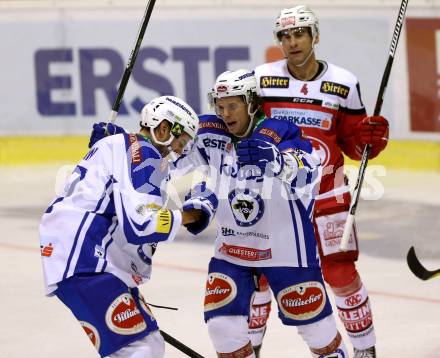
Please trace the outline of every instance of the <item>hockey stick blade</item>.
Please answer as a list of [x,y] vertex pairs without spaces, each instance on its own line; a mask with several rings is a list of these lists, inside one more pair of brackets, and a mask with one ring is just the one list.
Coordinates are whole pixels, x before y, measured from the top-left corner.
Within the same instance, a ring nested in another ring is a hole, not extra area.
[[426,269],[421,263],[417,257],[415,251],[414,247],[411,247],[408,252],[407,257],[407,263],[410,269],[415,276],[422,280],[427,280],[440,276],[440,269],[435,270],[431,271]]

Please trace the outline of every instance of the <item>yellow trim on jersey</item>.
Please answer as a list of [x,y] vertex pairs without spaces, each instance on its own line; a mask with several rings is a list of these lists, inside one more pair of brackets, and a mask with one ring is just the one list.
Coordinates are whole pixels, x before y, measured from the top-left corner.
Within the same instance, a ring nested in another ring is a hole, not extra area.
[[169,234],[171,230],[172,216],[170,210],[166,209],[162,209],[157,212],[157,216],[156,231],[157,233],[168,234]]

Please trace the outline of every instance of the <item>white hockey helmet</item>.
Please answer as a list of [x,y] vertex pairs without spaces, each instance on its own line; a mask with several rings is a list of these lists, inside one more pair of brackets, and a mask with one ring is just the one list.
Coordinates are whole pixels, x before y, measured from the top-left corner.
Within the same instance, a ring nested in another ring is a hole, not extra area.
[[208,94],[208,102],[211,108],[215,108],[215,100],[219,98],[237,96],[244,96],[246,103],[250,104],[258,97],[258,89],[256,79],[253,71],[242,69],[233,71],[226,71],[219,75],[216,80],[214,86]]
[[[198,129],[199,121],[198,117],[192,108],[185,101],[173,96],[161,96],[154,99],[144,106],[141,112],[141,125],[151,129],[151,134],[155,142],[162,145],[170,145],[173,139],[179,136],[182,132],[186,132],[191,138],[195,138]],[[164,119],[171,123],[171,138],[166,142],[158,142],[153,131]]]
[[276,20],[273,32],[276,43],[280,42],[278,34],[284,30],[298,28],[303,27],[307,27],[311,28],[311,35],[314,40],[319,33],[319,25],[317,17],[314,13],[308,6],[304,5],[299,5],[292,8],[282,9],[279,15]]

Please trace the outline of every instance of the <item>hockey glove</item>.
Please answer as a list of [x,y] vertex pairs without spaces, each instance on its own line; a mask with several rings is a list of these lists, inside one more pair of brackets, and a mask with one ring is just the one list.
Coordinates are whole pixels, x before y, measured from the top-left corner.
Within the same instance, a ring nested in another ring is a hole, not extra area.
[[372,146],[372,151],[370,157],[374,157],[378,155],[386,146],[388,141],[389,133],[389,126],[388,122],[384,117],[380,116],[373,116],[369,117],[365,117],[362,121],[358,123],[356,133],[356,142],[363,147],[368,144]]
[[185,197],[185,201],[182,208],[183,211],[191,209],[197,209],[202,211],[201,217],[199,221],[185,225],[188,231],[195,235],[199,234],[201,232],[206,229],[214,217],[216,210],[218,206],[218,200],[214,192],[213,192],[208,188],[206,186],[206,182],[201,182],[191,189],[189,193]]
[[266,174],[276,176],[280,174],[284,166],[284,160],[282,154],[273,144],[257,139],[249,139],[238,142],[237,146],[237,160],[240,167],[248,165],[256,165],[261,169],[263,174]]
[[[125,133],[125,131],[122,127],[112,124],[113,123],[99,122],[101,123],[96,123],[93,125],[93,129],[90,138],[88,146],[90,148],[98,141],[103,138],[109,135],[112,135],[121,133]],[[107,133],[106,130],[106,126],[107,128]]]

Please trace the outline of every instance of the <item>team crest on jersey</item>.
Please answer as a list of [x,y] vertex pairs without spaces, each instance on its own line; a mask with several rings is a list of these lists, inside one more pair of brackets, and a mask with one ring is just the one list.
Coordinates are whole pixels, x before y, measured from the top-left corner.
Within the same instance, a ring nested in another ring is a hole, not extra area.
[[287,77],[273,76],[262,76],[260,79],[260,87],[263,88],[289,88],[289,78]]
[[115,299],[108,308],[105,316],[106,324],[110,330],[116,333],[124,335],[129,335],[136,334],[145,330],[148,327],[131,294],[125,292]]
[[308,135],[308,139],[312,142],[313,147],[316,151],[320,159],[322,167],[323,166],[324,167],[328,165],[330,161],[330,158],[331,154],[330,149],[325,142],[319,139],[312,136]]
[[264,213],[264,203],[260,195],[248,189],[240,190],[241,189],[236,189],[231,191],[228,195],[229,202],[237,225],[244,227],[252,226],[259,221]]
[[213,310],[224,306],[231,302],[236,297],[237,293],[237,288],[234,280],[230,277],[222,273],[217,272],[213,272],[208,275],[206,285],[204,307],[205,312]]
[[308,281],[296,285],[290,286],[280,291],[277,296],[277,300],[280,308],[284,315],[295,320],[306,320],[311,319],[319,315],[322,311],[326,303],[326,294],[323,285],[317,281]]
[[328,81],[323,81],[321,85],[320,92],[322,93],[334,95],[346,99],[348,96],[350,89],[349,87],[344,85]]
[[85,321],[79,321],[83,329],[96,349],[97,350],[99,351],[100,347],[100,337],[98,331],[94,326],[89,323]]

